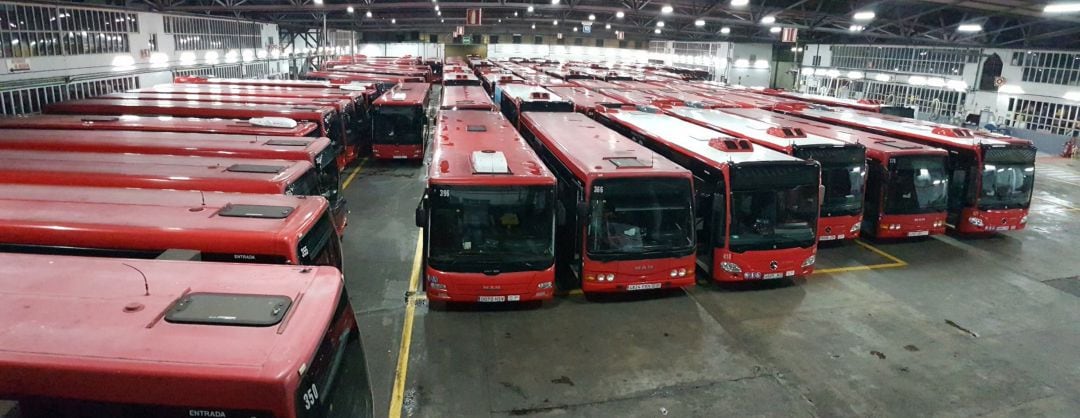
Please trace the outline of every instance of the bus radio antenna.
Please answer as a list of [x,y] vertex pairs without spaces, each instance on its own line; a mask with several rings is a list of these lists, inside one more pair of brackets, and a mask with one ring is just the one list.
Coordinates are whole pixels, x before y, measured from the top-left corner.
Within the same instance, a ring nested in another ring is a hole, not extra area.
[[203,191],[201,190],[199,191],[201,200],[201,206],[204,207],[206,206],[205,196]]
[[134,270],[140,274],[144,283],[145,295],[143,296],[150,296],[150,294],[148,284],[148,280],[145,274],[139,269],[133,266],[126,263],[122,263],[122,265],[126,266]]

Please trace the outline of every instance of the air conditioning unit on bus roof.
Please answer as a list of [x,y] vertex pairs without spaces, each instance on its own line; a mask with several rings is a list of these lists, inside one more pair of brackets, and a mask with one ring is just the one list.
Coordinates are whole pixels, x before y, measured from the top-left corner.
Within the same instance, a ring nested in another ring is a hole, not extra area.
[[482,151],[474,151],[471,156],[472,169],[475,174],[509,174],[510,170],[504,153],[492,150],[484,150]]

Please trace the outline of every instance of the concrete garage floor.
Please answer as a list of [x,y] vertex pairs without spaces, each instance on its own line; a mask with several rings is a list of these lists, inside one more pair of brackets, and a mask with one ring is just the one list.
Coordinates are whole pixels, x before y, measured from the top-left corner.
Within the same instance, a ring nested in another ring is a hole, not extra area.
[[[1051,157],[1038,161],[1035,198],[1028,230],[981,239],[946,236],[911,242],[854,244],[821,248],[817,274],[797,283],[771,283],[725,289],[704,282],[686,292],[640,295],[599,302],[586,301],[580,294],[562,296],[536,310],[493,305],[451,310],[429,310],[422,297],[414,297],[411,330],[406,326],[406,298],[416,254],[418,231],[413,225],[413,211],[423,188],[423,169],[417,164],[363,162],[345,192],[353,212],[344,244],[348,289],[361,324],[378,416],[386,416],[392,407],[411,417],[564,416],[584,417],[809,416],[1075,416],[1080,409],[1080,215],[1080,165]],[[403,378],[395,392],[395,376]]]

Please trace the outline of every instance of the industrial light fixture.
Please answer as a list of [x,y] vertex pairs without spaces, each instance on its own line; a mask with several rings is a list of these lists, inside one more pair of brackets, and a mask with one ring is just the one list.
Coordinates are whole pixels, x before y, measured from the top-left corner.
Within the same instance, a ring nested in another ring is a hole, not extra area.
[[593,21],[597,18],[596,17],[594,14],[590,14],[588,17],[588,20]]
[[662,28],[665,26],[665,22],[661,21],[658,21],[656,24],[657,27]]
[[606,29],[610,30],[611,28],[611,24],[607,24],[605,25],[605,29]]
[[878,81],[882,82],[886,82],[890,81],[891,77],[889,75],[885,74],[878,74],[873,78]]
[[1070,91],[1065,93],[1062,97],[1067,100],[1074,101],[1080,101],[1080,91]]
[[324,1],[322,0],[315,0],[312,2],[316,5],[323,5]]
[[437,15],[437,16],[441,16],[442,15],[440,10],[439,12],[438,10]]
[[527,7],[527,12],[530,13],[534,12],[534,7],[531,5]]
[[346,10],[348,12],[346,13],[352,14],[356,11],[355,10],[353,6],[348,6]]
[[725,35],[730,34],[731,30],[730,27],[722,27],[720,31],[720,33]]
[[551,4],[554,5],[558,5],[560,2],[560,0],[551,0]]
[[657,34],[661,34],[661,29],[657,28],[655,30],[654,28],[654,33]]
[[866,21],[873,20],[876,16],[875,12],[871,11],[860,11],[862,12],[857,12],[853,14],[853,19],[859,21]]
[[536,26],[534,22],[531,26],[531,29],[536,29]]
[[392,18],[391,20],[391,24],[396,24],[396,18]]
[[367,11],[365,15],[366,17],[371,18],[373,15],[371,11]]
[[439,11],[440,10],[440,6],[439,5],[435,5],[434,8],[435,11]]
[[1061,3],[1049,4],[1045,6],[1043,11],[1046,13],[1067,13],[1080,12],[1080,2],[1072,2],[1070,3]]
[[696,19],[694,23],[696,27],[701,27],[705,26],[706,22],[702,19]]
[[769,31],[774,34],[777,33],[781,32],[781,28],[777,26],[773,26],[775,27],[771,27]]
[[982,24],[962,24],[957,27],[957,32],[977,32],[982,31]]
[[776,22],[776,17],[772,15],[767,15],[769,16],[766,16],[761,19],[761,23],[767,25],[772,24]]
[[916,86],[920,86],[925,85],[927,84],[927,80],[926,77],[918,76],[912,76],[907,79],[909,84]]
[[864,73],[859,71],[851,71],[847,73],[847,77],[851,79],[860,79],[864,78]]
[[623,11],[618,11],[615,16],[620,19],[624,18],[625,14]]
[[445,23],[445,19],[440,19],[440,23]]
[[518,16],[518,12],[516,10],[513,15],[516,17]]
[[661,9],[661,13],[664,14],[668,14],[672,13],[674,9],[673,8],[671,5],[664,5]]
[[572,28],[573,32],[577,32],[578,30],[578,29],[576,26]]
[[558,20],[553,20],[553,26],[557,26],[558,24]]
[[852,32],[860,32],[864,30],[865,28],[864,26],[858,25],[852,25],[849,27],[849,31]]
[[735,7],[740,7],[745,6],[749,4],[749,0],[732,0],[730,4]]

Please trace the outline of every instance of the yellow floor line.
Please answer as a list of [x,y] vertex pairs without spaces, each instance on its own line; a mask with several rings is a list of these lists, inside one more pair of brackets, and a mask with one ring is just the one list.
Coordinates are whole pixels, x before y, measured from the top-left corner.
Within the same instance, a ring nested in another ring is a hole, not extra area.
[[881,264],[845,267],[831,268],[815,270],[812,274],[827,274],[860,271],[864,271],[880,269],[895,268],[906,267],[907,263],[889,263],[887,264]]
[[855,243],[879,255],[892,261],[896,264],[899,264],[903,266],[907,266],[907,263],[899,258],[888,253],[861,240],[856,239],[858,240],[854,240]]
[[417,300],[415,295],[419,287],[421,272],[423,229],[418,234],[417,242],[407,296],[404,321],[397,363],[388,416],[392,418],[400,418],[404,399],[404,390],[406,382],[413,325]]
[[341,188],[343,190],[347,189],[356,176],[361,170],[368,159],[367,157],[364,157],[343,184]]

